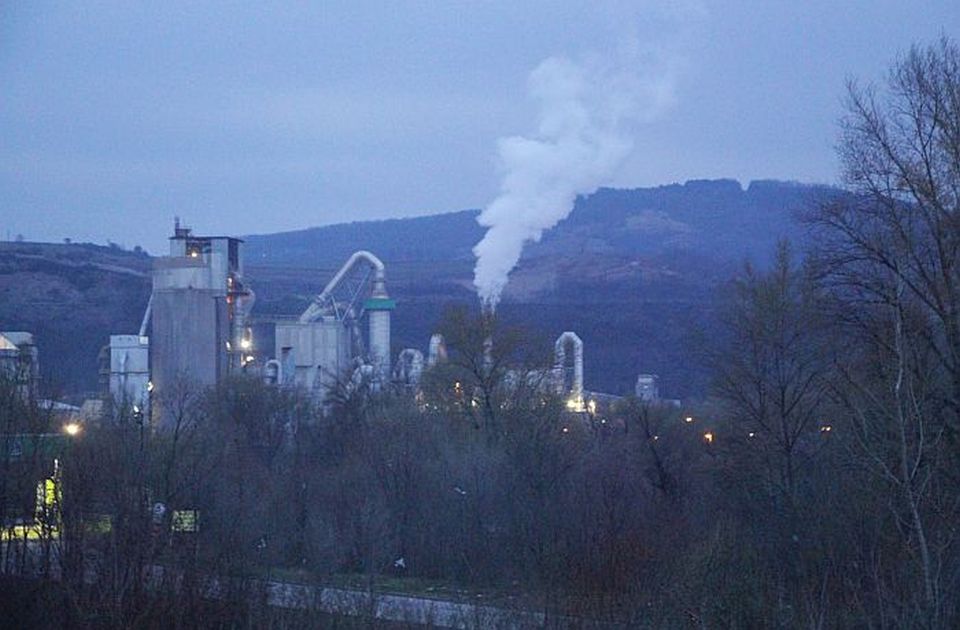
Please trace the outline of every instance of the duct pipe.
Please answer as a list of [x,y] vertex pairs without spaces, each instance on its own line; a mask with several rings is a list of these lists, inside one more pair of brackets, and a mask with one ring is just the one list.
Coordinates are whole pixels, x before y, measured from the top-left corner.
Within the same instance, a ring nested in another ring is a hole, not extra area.
[[565,384],[564,372],[566,361],[566,347],[568,343],[572,345],[574,354],[573,361],[574,372],[570,391],[571,397],[576,400],[582,399],[583,391],[583,342],[576,333],[568,331],[561,334],[556,341],[555,348],[555,364],[554,369],[558,393],[564,394]]
[[385,286],[385,266],[379,258],[370,252],[362,250],[354,253],[328,283],[321,293],[317,296],[311,304],[301,315],[299,320],[302,324],[314,321],[322,314],[327,302],[338,285],[357,263],[362,260],[374,267],[373,296],[377,297],[379,292],[385,299],[387,296]]

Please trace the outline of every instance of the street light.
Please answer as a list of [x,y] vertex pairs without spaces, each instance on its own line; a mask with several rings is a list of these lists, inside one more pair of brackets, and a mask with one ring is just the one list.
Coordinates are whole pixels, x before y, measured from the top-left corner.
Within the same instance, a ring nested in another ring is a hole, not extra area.
[[81,431],[81,425],[77,422],[68,422],[63,427],[63,432],[72,437],[78,435]]

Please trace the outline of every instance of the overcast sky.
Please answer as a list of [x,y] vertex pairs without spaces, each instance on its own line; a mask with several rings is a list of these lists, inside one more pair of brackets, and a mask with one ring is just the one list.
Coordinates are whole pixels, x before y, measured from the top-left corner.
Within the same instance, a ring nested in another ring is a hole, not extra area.
[[10,0],[0,2],[0,237],[21,233],[29,240],[109,240],[162,252],[175,214],[202,233],[265,233],[361,219],[394,217],[484,207],[498,192],[497,138],[534,131],[537,110],[527,93],[527,75],[546,57],[602,58],[628,38],[655,54],[659,71],[668,73],[670,92],[662,107],[633,129],[635,150],[609,183],[626,187],[658,185],[695,178],[782,179],[830,183],[837,177],[833,147],[845,77],[878,80],[891,60],[913,42],[960,34],[960,1],[865,0],[622,2],[399,2],[344,0],[305,2],[128,2]]

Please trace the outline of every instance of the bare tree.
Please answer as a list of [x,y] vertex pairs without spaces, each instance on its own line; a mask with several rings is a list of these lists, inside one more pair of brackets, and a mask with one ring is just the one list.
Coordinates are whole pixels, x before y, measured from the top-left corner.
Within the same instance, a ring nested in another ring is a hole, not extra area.
[[743,274],[733,285],[733,297],[721,314],[723,338],[711,357],[717,396],[724,404],[737,438],[749,437],[746,452],[754,455],[757,462],[772,473],[770,481],[776,492],[789,506],[795,498],[798,467],[803,441],[816,435],[820,427],[818,420],[826,398],[829,363],[820,316],[822,301],[810,278],[793,264],[788,245],[779,243],[774,268],[768,273],[759,273],[748,265]]
[[878,611],[868,615],[932,628],[949,625],[958,577],[958,553],[953,523],[959,517],[957,484],[960,461],[957,445],[960,414],[960,49],[946,37],[933,46],[914,47],[893,64],[883,89],[850,82],[839,150],[848,193],[827,203],[814,214],[819,268],[835,299],[846,351],[838,356],[839,380],[834,388],[850,420],[856,462],[885,489],[882,503],[890,510],[891,544],[907,553],[890,553],[872,560]]

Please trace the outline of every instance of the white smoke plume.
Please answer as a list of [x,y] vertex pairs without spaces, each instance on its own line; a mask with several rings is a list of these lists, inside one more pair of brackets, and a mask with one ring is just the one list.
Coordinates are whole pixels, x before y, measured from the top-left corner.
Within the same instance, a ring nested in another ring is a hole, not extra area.
[[539,106],[538,124],[534,135],[501,138],[498,143],[499,161],[504,174],[499,195],[479,215],[478,222],[489,229],[473,250],[477,260],[474,272],[474,283],[483,306],[491,311],[496,308],[510,272],[517,265],[525,243],[539,241],[544,231],[553,227],[571,212],[577,196],[591,193],[609,180],[633,149],[633,129],[635,123],[649,120],[672,101],[672,69],[659,52],[651,49],[643,50],[634,42],[620,51],[614,60],[594,57],[581,62],[555,56],[544,61],[529,75],[528,90]]

